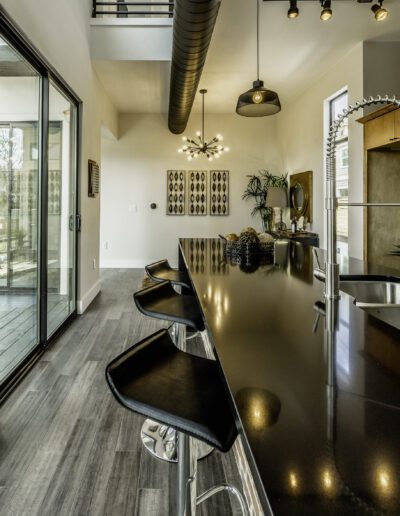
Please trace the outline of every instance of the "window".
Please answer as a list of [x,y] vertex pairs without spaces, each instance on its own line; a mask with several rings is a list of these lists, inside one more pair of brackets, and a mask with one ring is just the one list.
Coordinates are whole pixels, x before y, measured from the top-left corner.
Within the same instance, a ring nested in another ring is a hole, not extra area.
[[[337,156],[336,163],[336,183],[337,189],[336,194],[339,202],[348,202],[348,176],[349,154],[348,127],[348,121],[346,118],[337,134],[336,143]],[[337,211],[337,229],[338,247],[347,250],[348,232],[348,207],[339,207]],[[348,91],[343,91],[329,100],[329,127],[348,105]]]

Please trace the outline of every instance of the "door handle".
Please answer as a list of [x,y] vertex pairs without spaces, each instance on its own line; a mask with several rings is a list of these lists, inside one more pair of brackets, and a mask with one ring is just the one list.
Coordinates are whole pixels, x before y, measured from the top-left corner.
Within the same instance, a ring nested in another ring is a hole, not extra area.
[[69,218],[69,230],[71,231],[75,231],[79,232],[81,229],[81,215],[79,214],[75,214],[77,215],[70,215]]

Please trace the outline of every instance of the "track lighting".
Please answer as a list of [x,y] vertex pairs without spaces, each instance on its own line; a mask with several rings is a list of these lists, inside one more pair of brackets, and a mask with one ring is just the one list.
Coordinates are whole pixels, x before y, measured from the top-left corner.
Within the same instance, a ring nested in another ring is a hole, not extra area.
[[[385,20],[388,16],[388,10],[383,7],[384,0],[341,0],[345,3],[370,4],[374,2],[371,8],[376,21],[380,22]],[[327,21],[331,19],[333,15],[332,4],[332,0],[309,0],[315,3],[319,3],[321,7],[320,19],[323,21]],[[299,15],[298,0],[289,0],[289,8],[287,12],[287,17],[290,19],[296,19]],[[287,6],[288,0],[262,0],[265,2],[276,2],[278,1],[285,2]]]
[[384,0],[378,0],[378,3],[373,5],[371,9],[374,14],[375,20],[379,22],[380,21],[382,21],[386,19],[388,15],[388,11],[384,8],[382,7],[383,1]]
[[322,10],[320,15],[320,19],[323,21],[327,21],[331,19],[333,14],[331,7],[331,0],[321,0],[321,4]]
[[289,19],[293,19],[298,17],[299,15],[299,10],[297,6],[297,0],[290,0],[290,6],[287,15]]

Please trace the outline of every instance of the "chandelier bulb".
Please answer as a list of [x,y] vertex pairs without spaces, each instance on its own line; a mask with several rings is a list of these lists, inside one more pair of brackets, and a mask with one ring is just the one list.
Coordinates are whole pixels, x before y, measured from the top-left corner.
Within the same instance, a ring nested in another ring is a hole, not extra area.
[[230,150],[230,148],[228,147],[226,147],[224,148],[225,152],[229,152]]
[[201,132],[199,131],[197,131],[196,134],[196,136],[200,137],[201,136]]
[[184,152],[183,151],[180,147],[178,150],[178,154],[179,152],[180,154]]

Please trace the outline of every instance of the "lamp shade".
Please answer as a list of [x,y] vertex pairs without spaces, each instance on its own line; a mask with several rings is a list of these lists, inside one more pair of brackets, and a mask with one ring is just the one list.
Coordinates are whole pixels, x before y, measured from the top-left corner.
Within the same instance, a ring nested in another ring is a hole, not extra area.
[[258,117],[274,115],[281,110],[281,105],[277,93],[271,90],[269,90],[263,87],[263,81],[258,80],[253,82],[253,88],[240,95],[237,103],[236,112],[240,115],[250,117]]
[[279,208],[285,208],[288,206],[288,202],[287,189],[282,187],[269,187],[267,195],[266,204],[268,207]]

